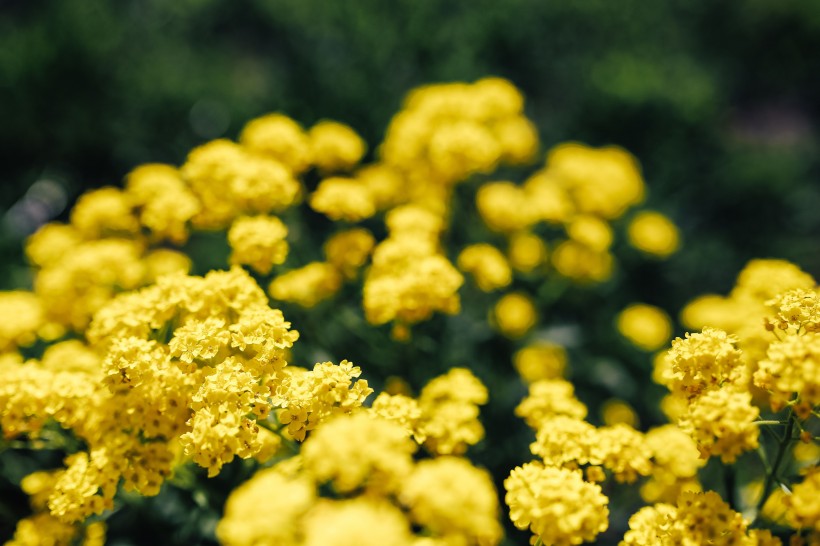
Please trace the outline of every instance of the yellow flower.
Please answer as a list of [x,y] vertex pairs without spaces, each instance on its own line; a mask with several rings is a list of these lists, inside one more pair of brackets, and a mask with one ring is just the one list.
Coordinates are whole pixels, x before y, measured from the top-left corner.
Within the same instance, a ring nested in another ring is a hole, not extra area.
[[44,324],[45,315],[43,307],[39,299],[33,293],[22,291],[12,291],[8,292],[0,292],[0,353],[13,350],[20,346],[28,346],[36,342],[38,329]]
[[665,216],[656,212],[642,211],[633,217],[627,229],[628,239],[631,245],[646,253],[661,257],[666,257],[676,252],[680,244],[680,238],[677,227]]
[[375,245],[375,239],[369,230],[362,228],[356,228],[336,233],[325,242],[324,251],[327,261],[338,269],[348,279],[355,278],[358,271],[367,261]]
[[321,262],[312,262],[303,267],[286,272],[273,279],[269,287],[269,293],[274,299],[294,303],[302,307],[310,308],[322,301],[331,297],[337,293],[342,283],[342,279],[337,269],[330,264]]
[[567,233],[570,239],[596,252],[604,252],[611,246],[613,238],[612,230],[608,223],[592,215],[578,215],[568,222],[566,229]]
[[240,217],[233,222],[228,233],[228,241],[232,250],[229,260],[231,264],[245,264],[264,275],[268,274],[273,266],[283,263],[286,259],[289,248],[286,238],[289,229],[277,217],[264,216]]
[[317,504],[304,518],[304,537],[303,546],[326,546],[330,544],[337,546],[411,546],[410,524],[402,512],[392,504],[377,498],[359,497],[348,500],[326,501]]
[[602,494],[600,486],[584,481],[580,471],[546,467],[538,463],[528,463],[514,469],[504,483],[506,492],[505,500],[510,509],[510,517],[518,529],[529,529],[546,544],[557,546],[567,546],[591,541],[608,528],[608,498]]
[[356,222],[373,216],[376,211],[375,202],[368,188],[359,181],[349,178],[334,177],[324,179],[311,196],[309,202],[312,209],[325,215],[332,220],[337,221],[341,220],[351,222]]
[[548,153],[546,174],[559,178],[572,196],[577,208],[581,212],[597,215],[605,219],[613,219],[621,216],[627,208],[642,201],[644,196],[644,184],[636,159],[621,148],[609,147],[596,149],[575,143],[567,143],[556,146]]
[[524,230],[534,224],[536,219],[532,210],[532,202],[522,188],[510,182],[491,182],[480,186],[476,196],[476,204],[480,215],[485,224],[493,231],[506,232],[515,232]]
[[680,421],[679,426],[696,441],[699,450],[704,457],[719,455],[724,463],[733,463],[741,452],[758,448],[759,427],[753,422],[759,417],[759,409],[751,404],[751,394],[747,392],[738,392],[728,388],[707,391],[692,402],[687,413]]
[[457,266],[464,272],[472,274],[476,284],[481,291],[489,292],[504,287],[510,284],[512,280],[512,272],[507,261],[501,252],[491,245],[482,243],[469,246],[462,250],[457,259]]
[[320,427],[316,429],[304,443],[301,452],[304,468],[319,484],[330,483],[336,492],[344,494],[363,488],[379,495],[396,491],[411,472],[412,466],[412,455],[417,447],[402,427],[368,412],[361,412],[347,416],[338,416],[328,420]]
[[273,158],[286,166],[292,173],[299,174],[308,168],[310,164],[310,142],[307,135],[299,124],[292,119],[282,114],[268,114],[259,118],[252,120],[245,125],[240,136],[240,143],[251,151]]
[[809,469],[804,480],[793,487],[792,495],[786,497],[785,501],[788,508],[786,516],[790,524],[797,528],[808,528],[820,533],[820,471],[817,467]]
[[672,332],[671,322],[667,314],[662,310],[656,307],[644,304],[632,304],[621,312],[618,316],[617,325],[619,332],[636,346],[647,351],[653,351],[659,349],[668,342]]
[[534,327],[538,319],[537,311],[533,302],[530,297],[523,293],[516,292],[504,295],[494,306],[492,314],[493,323],[502,334],[510,338],[521,338]]
[[536,342],[517,351],[513,357],[514,366],[524,381],[530,383],[546,379],[557,379],[563,376],[567,361],[566,351],[562,346],[548,342]]
[[498,543],[503,535],[498,519],[498,504],[497,495],[490,476],[487,472],[472,466],[468,460],[454,457],[440,457],[419,462],[410,475],[402,484],[399,496],[401,503],[408,507],[412,520],[436,536],[441,536],[460,543],[491,546]]
[[261,470],[250,479],[232,491],[226,503],[224,513],[216,528],[216,533],[219,541],[227,546],[299,546],[300,542],[300,519],[315,502],[315,493],[313,484],[305,477],[288,476],[275,467]]
[[745,367],[741,360],[742,353],[735,347],[737,338],[715,328],[706,328],[700,333],[687,333],[685,339],[677,338],[672,342],[672,348],[666,355],[669,365],[663,378],[671,391],[691,400],[711,390],[717,389],[726,383],[742,385],[745,374]]
[[366,145],[359,135],[347,125],[331,121],[322,121],[313,126],[308,132],[312,161],[318,168],[325,172],[331,172],[348,170],[357,164],[366,151]]
[[528,273],[534,270],[545,262],[547,257],[547,249],[546,245],[542,239],[536,235],[528,232],[517,232],[510,237],[507,255],[511,266],[515,269],[524,273]]
[[580,282],[599,282],[607,279],[611,276],[613,267],[613,256],[608,252],[594,250],[576,241],[568,240],[559,244],[552,253],[552,263],[559,274]]
[[573,384],[560,378],[554,380],[543,380],[532,383],[529,387],[529,395],[515,408],[515,414],[523,418],[531,428],[538,430],[546,419],[558,415],[562,415],[582,420],[587,414],[587,407],[575,398]]

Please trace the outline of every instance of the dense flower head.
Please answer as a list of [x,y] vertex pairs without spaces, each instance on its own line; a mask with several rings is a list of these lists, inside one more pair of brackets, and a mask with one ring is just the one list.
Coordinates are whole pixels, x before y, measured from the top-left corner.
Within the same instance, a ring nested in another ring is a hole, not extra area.
[[286,226],[280,219],[270,216],[257,216],[255,217],[239,217],[232,224],[228,232],[228,241],[232,250],[229,260],[231,264],[243,264],[248,265],[261,274],[268,274],[274,265],[282,264],[286,259],[289,248],[286,238],[288,231]]
[[401,394],[389,394],[382,391],[373,402],[371,409],[376,415],[400,425],[408,435],[412,435],[417,442],[422,443],[427,438],[423,428],[423,413],[418,401],[408,396]]
[[461,251],[457,260],[457,265],[463,272],[471,274],[476,285],[480,290],[488,292],[508,286],[512,280],[512,272],[509,264],[503,254],[496,248],[488,244],[482,243],[468,246]]
[[608,252],[595,250],[583,244],[573,240],[567,240],[558,244],[551,255],[552,264],[557,272],[563,276],[581,282],[599,282],[607,279],[611,276],[614,265],[613,256]]
[[543,239],[536,234],[525,231],[519,231],[509,237],[507,253],[507,257],[511,267],[515,270],[524,273],[528,273],[532,272],[544,264],[547,258],[547,246]]
[[333,265],[323,262],[312,262],[304,266],[288,271],[277,276],[271,281],[268,291],[273,299],[297,304],[302,307],[310,308],[335,295],[342,285],[342,278],[338,270]]
[[340,546],[411,546],[410,524],[405,515],[393,504],[377,499],[361,497],[349,500],[320,502],[304,517],[304,546],[324,546],[331,543]]
[[792,494],[785,498],[787,509],[786,516],[790,524],[797,528],[805,528],[820,532],[820,469],[814,467],[809,469],[804,479],[793,487]]
[[506,492],[505,500],[510,509],[510,516],[517,529],[529,529],[545,544],[568,546],[594,540],[597,535],[607,529],[609,513],[607,497],[602,494],[600,486],[584,481],[580,471],[549,467],[533,462],[514,468],[504,483]]
[[169,165],[157,164],[147,164],[136,168],[126,176],[126,191],[136,209],[141,225],[149,231],[154,240],[167,240],[173,243],[181,244],[187,240],[189,235],[189,223],[201,210],[201,202],[190,190],[177,169]]
[[650,460],[652,453],[646,442],[643,434],[628,425],[622,423],[615,425],[603,427],[596,431],[593,445],[590,451],[590,460],[612,471],[616,481],[631,483],[637,480],[638,476],[650,475],[652,468]]
[[699,450],[704,457],[719,455],[724,463],[733,463],[740,453],[757,448],[760,428],[753,422],[759,417],[759,409],[752,405],[751,394],[724,388],[709,391],[692,402],[687,413],[680,421],[679,426],[696,441]]
[[498,500],[491,478],[486,471],[476,468],[465,459],[454,457],[440,457],[419,462],[410,475],[402,484],[399,499],[409,510],[414,521],[435,535],[444,537],[445,541],[450,537],[459,544],[483,546],[497,544],[503,534],[498,519]]
[[328,262],[339,270],[345,278],[350,279],[355,278],[360,268],[364,266],[370,256],[375,244],[375,239],[371,232],[363,228],[355,228],[339,232],[330,237],[324,244],[324,253]]
[[537,134],[522,115],[523,99],[519,91],[507,81],[497,78],[487,78],[472,84],[462,83],[426,86],[413,91],[406,100],[402,111],[393,118],[379,152],[383,161],[401,170],[427,172],[429,177],[439,183],[448,184],[460,182],[475,173],[490,172],[501,162],[518,163],[529,161],[537,149]]
[[541,457],[546,466],[567,466],[571,468],[591,463],[600,464],[601,460],[591,459],[592,449],[598,438],[596,428],[582,419],[559,415],[554,415],[543,419],[537,432],[536,441],[530,447],[532,453]]
[[223,228],[239,215],[278,212],[294,204],[301,194],[301,187],[287,167],[275,159],[252,153],[238,144],[225,140],[215,140],[192,150],[180,171],[190,188],[201,204],[201,211],[191,219],[194,226],[207,229]]
[[738,275],[735,286],[731,293],[731,297],[739,299],[749,299],[763,303],[784,292],[794,289],[812,289],[816,284],[811,275],[801,270],[797,265],[783,260],[761,259],[756,259],[750,261]]
[[766,359],[759,362],[759,367],[754,376],[754,384],[772,393],[771,404],[778,409],[796,397],[799,402],[795,409],[803,419],[811,413],[811,408],[820,404],[820,332],[810,332],[802,335],[789,335],[769,346]]
[[37,333],[44,323],[44,310],[40,301],[33,293],[22,291],[13,291],[9,292],[0,292],[0,353],[13,350],[20,346],[29,346],[37,339]]
[[417,447],[401,426],[366,412],[361,412],[348,416],[339,416],[329,420],[321,427],[315,430],[304,443],[301,452],[304,468],[318,483],[330,483],[335,491],[341,494],[349,493],[360,488],[381,492],[395,491],[410,473],[412,466],[412,455]]
[[513,339],[522,337],[534,327],[538,319],[538,313],[534,303],[530,296],[522,292],[512,292],[501,297],[496,303],[492,312],[493,325],[505,336]]
[[479,214],[487,227],[494,231],[503,232],[515,232],[523,230],[535,223],[536,219],[535,214],[532,210],[532,203],[524,189],[508,181],[486,183],[480,187],[476,195],[476,203]]
[[680,244],[680,236],[677,228],[671,220],[662,214],[651,211],[641,211],[632,218],[628,227],[628,239],[631,245],[646,253],[663,258],[676,252]]
[[672,348],[667,354],[670,365],[664,378],[671,390],[691,400],[710,390],[717,389],[727,383],[740,383],[745,368],[741,360],[741,353],[735,346],[737,338],[715,328],[705,328],[701,333],[687,334],[685,338],[676,338],[672,343]]
[[662,310],[656,307],[644,304],[633,304],[622,311],[617,317],[617,326],[620,333],[639,348],[650,351],[659,349],[668,342],[672,332],[671,322],[667,314]]
[[363,303],[367,320],[375,325],[395,321],[412,324],[429,318],[435,312],[454,314],[461,310],[458,290],[463,283],[463,277],[446,257],[439,253],[433,243],[405,236],[390,237],[376,247],[372,260],[372,265],[365,278]]
[[361,159],[366,150],[366,144],[358,134],[349,126],[334,121],[321,121],[312,127],[308,132],[312,163],[324,172],[330,172],[348,170],[355,166]]
[[425,440],[425,446],[429,451],[439,454],[461,454],[471,445],[478,443],[484,436],[484,429],[479,419],[479,405],[486,404],[488,397],[487,388],[466,368],[453,368],[446,374],[433,379],[423,388],[419,398],[419,405],[422,411],[421,426]]
[[310,206],[316,211],[324,214],[333,221],[340,221],[357,222],[375,215],[376,209],[375,203],[369,189],[362,183],[356,179],[339,177],[332,177],[323,180],[309,199]]
[[517,351],[513,357],[513,363],[521,378],[528,383],[532,383],[542,380],[558,379],[562,377],[567,364],[567,357],[565,349],[560,345],[549,342],[536,342]]
[[271,158],[283,164],[294,174],[299,174],[308,168],[311,163],[310,139],[301,126],[294,120],[282,114],[273,113],[262,116],[247,123],[240,134],[240,141],[242,145],[251,151],[260,155]]
[[798,333],[807,332],[820,332],[820,296],[815,288],[811,289],[795,289],[779,294],[764,304],[774,311],[774,316],[769,325],[780,330]]
[[579,211],[597,215],[607,219],[617,218],[625,212],[627,208],[642,201],[644,196],[644,184],[636,160],[629,154],[620,148],[608,147],[597,149],[578,144],[570,143],[557,146],[550,151],[547,158],[547,174],[559,178],[572,196]]
[[295,370],[285,374],[274,390],[273,403],[284,409],[278,412],[278,420],[287,427],[288,433],[297,440],[304,440],[307,433],[315,428],[321,422],[335,415],[349,413],[362,406],[363,402],[373,391],[366,380],[358,380],[362,369],[343,359],[337,366],[330,362],[317,363],[311,371]]
[[685,432],[675,425],[670,424],[651,429],[645,436],[645,441],[652,454],[652,471],[650,479],[641,486],[641,495],[647,502],[674,502],[683,490],[699,490],[700,487],[697,478],[698,469],[705,465],[706,461],[701,457],[694,440]]
[[96,239],[106,236],[134,234],[139,228],[139,224],[132,211],[132,204],[127,194],[118,188],[108,187],[91,191],[81,195],[72,210],[70,217],[71,224],[85,239]]
[[621,546],[679,545],[692,546],[707,544],[729,546],[778,545],[780,540],[771,539],[771,534],[761,534],[757,531],[748,532],[747,525],[742,516],[726,504],[717,493],[710,491],[705,493],[695,492],[685,492],[680,495],[676,506],[668,504],[659,504],[643,508],[631,517],[629,521],[630,530],[625,534]]
[[562,415],[582,420],[587,414],[587,407],[575,397],[573,384],[562,379],[536,381],[529,386],[529,395],[515,408],[515,414],[523,418],[531,428],[538,430],[546,419],[558,415]]
[[230,496],[226,504],[224,514],[216,529],[216,533],[221,543],[227,546],[295,546],[301,543],[298,521],[315,502],[314,486],[308,478],[303,476],[289,476],[275,467],[259,471],[248,481],[236,488]]

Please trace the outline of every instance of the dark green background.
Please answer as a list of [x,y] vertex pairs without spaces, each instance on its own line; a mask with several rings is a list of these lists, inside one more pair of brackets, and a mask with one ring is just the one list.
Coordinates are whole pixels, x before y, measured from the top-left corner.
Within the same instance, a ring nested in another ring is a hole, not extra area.
[[[125,172],[144,162],[182,163],[189,149],[216,136],[235,138],[245,121],[269,111],[283,111],[307,126],[325,117],[352,124],[374,148],[407,91],[420,84],[505,76],[522,89],[527,99],[527,113],[539,126],[544,150],[565,140],[621,145],[639,157],[649,189],[648,205],[672,216],[682,229],[685,247],[668,262],[645,262],[622,247],[623,273],[602,288],[589,291],[553,287],[539,294],[542,306],[561,296],[549,312],[584,332],[584,351],[573,356],[580,396],[591,404],[618,393],[640,409],[644,426],[659,420],[644,394],[648,360],[611,333],[611,317],[628,301],[638,299],[661,306],[674,315],[688,299],[705,292],[727,292],[742,264],[754,257],[785,257],[820,277],[820,152],[820,2],[809,0],[617,1],[451,0],[264,1],[166,0],[0,0],[0,290],[29,285],[30,278],[19,249],[26,230],[21,205],[37,197],[26,193],[37,180],[57,180],[71,203],[84,189],[120,183]],[[498,473],[519,461],[528,434],[509,412],[524,390],[491,364],[493,359],[506,359],[511,348],[481,325],[441,319],[419,329],[412,349],[390,364],[363,351],[361,341],[346,337],[347,317],[323,329],[319,346],[361,365],[377,378],[424,361],[441,368],[453,360],[473,363],[478,374],[498,387],[493,394],[504,402],[486,411],[489,438],[475,456]],[[214,512],[198,511],[192,498],[172,490],[145,507],[145,517],[179,541],[191,542],[184,525],[205,529]],[[141,512],[133,510],[119,520],[120,537],[140,527]],[[477,344],[441,343],[442,332],[471,333]],[[218,508],[231,476],[210,485]],[[295,309],[286,315],[306,326],[310,318]],[[433,372],[408,372],[417,387]],[[613,516],[613,541],[628,514]],[[506,447],[504,433],[516,430],[515,447]],[[385,329],[370,341],[389,343]],[[191,514],[204,514],[205,522],[191,523]],[[57,206],[51,214],[65,219]]]

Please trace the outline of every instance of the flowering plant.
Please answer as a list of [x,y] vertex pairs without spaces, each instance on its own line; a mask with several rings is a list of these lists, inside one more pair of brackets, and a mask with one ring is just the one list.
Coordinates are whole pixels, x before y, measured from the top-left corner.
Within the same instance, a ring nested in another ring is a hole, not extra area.
[[[280,113],[249,121],[237,141],[215,140],[193,149],[182,166],[144,165],[127,174],[124,187],[92,190],[78,200],[67,223],[46,224],[28,240],[26,251],[34,269],[33,290],[0,293],[0,458],[29,452],[36,466],[18,481],[31,500],[32,514],[18,522],[10,544],[102,544],[107,523],[140,501],[173,489],[187,492],[219,518],[190,532],[229,545],[296,544],[495,545],[505,539],[496,484],[503,481],[510,522],[538,544],[577,545],[623,531],[621,544],[780,544],[780,535],[820,542],[816,417],[820,396],[820,305],[815,280],[792,264],[769,260],[749,263],[729,296],[704,296],[684,308],[683,320],[693,331],[656,357],[654,379],[670,389],[661,407],[669,422],[642,432],[634,408],[619,399],[607,402],[599,427],[567,375],[567,353],[546,319],[559,302],[629,272],[619,266],[618,254],[663,261],[680,247],[679,230],[664,214],[639,208],[647,191],[636,160],[622,149],[559,143],[529,176],[516,174],[536,161],[540,144],[518,89],[504,79],[490,78],[471,84],[432,85],[411,92],[368,164],[366,143],[347,125],[324,120],[307,130]],[[664,348],[672,335],[672,322],[663,309],[634,302],[608,321],[642,354]],[[487,444],[481,417],[509,385],[524,395],[513,412],[528,426],[529,453]],[[506,355],[489,370],[471,370],[469,357],[489,345]],[[230,495],[220,501],[209,498],[202,483],[223,478]],[[755,449],[760,459],[744,474],[731,465]],[[425,343],[441,356],[436,364],[417,357]],[[360,355],[373,366],[354,366],[339,349]],[[56,465],[37,452],[58,453]],[[761,430],[773,432],[773,442],[761,438]]]

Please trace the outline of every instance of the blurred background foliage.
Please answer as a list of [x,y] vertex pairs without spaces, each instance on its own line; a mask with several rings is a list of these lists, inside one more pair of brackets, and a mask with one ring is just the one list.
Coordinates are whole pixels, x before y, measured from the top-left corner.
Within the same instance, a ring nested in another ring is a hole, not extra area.
[[[623,266],[619,276],[595,288],[562,287],[555,293],[539,293],[545,325],[555,324],[551,337],[560,341],[584,337],[583,353],[568,348],[580,399],[592,405],[616,394],[638,408],[644,428],[660,421],[656,393],[646,394],[651,357],[633,348],[613,331],[612,318],[627,302],[639,300],[659,306],[674,316],[687,301],[704,292],[727,293],[743,264],[756,256],[789,259],[820,278],[820,146],[820,3],[809,0],[673,1],[399,0],[392,1],[248,0],[243,2],[138,0],[0,0],[0,289],[27,287],[31,281],[21,250],[23,238],[44,221],[66,218],[71,203],[86,189],[119,184],[127,171],[145,162],[182,163],[191,148],[215,137],[235,138],[246,120],[277,110],[308,126],[325,117],[352,125],[374,149],[407,90],[426,83],[475,80],[491,74],[508,78],[526,94],[527,112],[540,129],[543,151],[564,140],[621,145],[639,158],[649,190],[647,205],[671,216],[682,229],[684,248],[667,262],[647,261],[625,246],[614,249]],[[312,331],[320,332],[326,354],[304,343],[304,359],[350,358],[378,385],[388,375],[403,374],[415,388],[448,365],[471,365],[505,403],[486,409],[488,440],[473,453],[500,478],[519,460],[529,433],[510,411],[526,390],[512,378],[509,356],[515,347],[468,317],[438,318],[415,329],[414,340],[396,362],[369,349],[390,345],[387,328],[374,333],[383,343],[350,337],[362,314],[350,313],[326,324],[315,323],[321,311],[284,310],[308,341]],[[172,514],[146,510],[180,535],[178,520],[207,503],[200,498],[181,500],[173,489],[145,502],[165,506]],[[224,240],[211,243],[207,237],[188,246],[200,263],[223,262]],[[470,333],[477,342],[468,346],[446,332]],[[474,298],[475,317],[492,303]],[[206,526],[219,514],[203,511]],[[519,438],[507,447],[505,434]],[[181,534],[180,544],[195,535]]]

